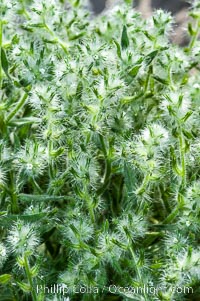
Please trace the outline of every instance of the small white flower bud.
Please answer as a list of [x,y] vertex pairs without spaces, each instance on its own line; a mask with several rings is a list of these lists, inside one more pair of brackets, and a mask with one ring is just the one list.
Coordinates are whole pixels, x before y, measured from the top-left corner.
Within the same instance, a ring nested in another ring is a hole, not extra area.
[[39,243],[39,239],[34,228],[29,224],[25,224],[25,223],[21,221],[17,221],[12,227],[7,238],[8,243],[11,250],[11,251],[17,255],[21,255],[26,252],[30,252],[30,254],[32,254]]
[[0,267],[3,266],[3,265],[7,258],[7,251],[5,245],[2,243],[0,243]]

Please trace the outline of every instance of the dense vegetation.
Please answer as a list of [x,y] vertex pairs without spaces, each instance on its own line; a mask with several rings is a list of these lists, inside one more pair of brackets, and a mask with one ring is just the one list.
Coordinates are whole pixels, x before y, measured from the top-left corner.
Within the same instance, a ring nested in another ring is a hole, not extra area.
[[[131,9],[129,1],[94,19],[79,0],[64,1],[54,0],[43,1],[23,0],[11,1],[1,0],[0,39],[1,56],[0,63],[0,260],[0,300],[21,301],[72,300],[93,301],[135,300],[155,301],[200,300],[200,250],[199,246],[200,214],[200,78],[199,68],[200,44],[198,37],[200,26],[200,1],[193,1],[191,12],[191,22],[188,26],[191,43],[184,49],[170,43],[170,36],[173,32],[173,20],[169,14],[160,10],[147,20],[143,20],[140,14]],[[66,292],[64,299],[61,289]]]

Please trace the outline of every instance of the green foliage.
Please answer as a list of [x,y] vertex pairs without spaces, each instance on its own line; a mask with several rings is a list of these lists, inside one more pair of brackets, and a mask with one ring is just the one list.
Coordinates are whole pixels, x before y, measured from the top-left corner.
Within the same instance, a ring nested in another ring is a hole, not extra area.
[[[147,20],[143,20],[140,14],[131,9],[129,0],[95,19],[88,13],[86,1],[61,1],[57,0],[41,1],[25,0],[11,1],[1,0],[0,34],[0,232],[0,300],[31,300],[35,301],[56,300],[108,301],[117,300],[153,300],[198,300],[200,295],[200,250],[199,246],[200,214],[200,118],[199,52],[200,44],[198,40],[200,24],[199,1],[195,1],[191,10],[191,23],[188,27],[191,40],[185,50],[170,43],[170,35],[173,30],[173,20],[169,14],[160,10]],[[57,288],[65,292],[65,297]]]

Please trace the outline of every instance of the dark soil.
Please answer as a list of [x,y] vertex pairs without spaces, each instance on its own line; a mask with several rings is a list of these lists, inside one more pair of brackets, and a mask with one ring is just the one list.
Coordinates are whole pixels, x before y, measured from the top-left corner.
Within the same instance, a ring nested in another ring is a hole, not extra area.
[[[174,14],[185,8],[189,7],[189,3],[188,5],[187,1],[181,0],[151,0],[151,5],[152,9],[162,8],[162,9],[173,12],[171,13]],[[106,0],[90,0],[92,3],[93,8],[95,13],[99,13],[102,12],[105,7]],[[134,3],[135,5],[133,6],[138,6],[140,0],[135,0]]]

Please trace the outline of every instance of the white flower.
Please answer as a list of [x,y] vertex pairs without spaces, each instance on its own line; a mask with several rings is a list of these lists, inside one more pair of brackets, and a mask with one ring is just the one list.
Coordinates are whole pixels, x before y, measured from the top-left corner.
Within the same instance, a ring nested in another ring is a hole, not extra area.
[[7,8],[10,9],[13,7],[12,3],[7,3]]
[[39,244],[39,240],[35,230],[30,224],[26,224],[22,221],[18,221],[13,225],[11,230],[9,232],[7,239],[9,246],[11,251],[17,255],[21,255],[25,253],[26,252],[30,252],[31,255]]
[[108,262],[112,263],[113,259],[119,260],[122,253],[122,249],[119,249],[121,248],[112,242],[115,241],[121,241],[121,237],[116,233],[111,233],[111,232],[109,233],[102,233],[99,235],[98,242],[99,251],[101,252],[103,262]]
[[32,9],[34,9],[38,11],[39,12],[41,12],[43,10],[43,6],[42,2],[38,1],[34,1],[32,5]]
[[107,96],[106,95],[106,89],[105,84],[103,79],[102,78],[99,82],[98,89],[98,93],[103,97]]
[[177,258],[177,264],[179,268],[181,271],[188,270],[192,269],[193,267],[198,266],[200,265],[200,255],[199,250],[193,250],[191,254],[187,254],[189,253],[186,251],[184,253],[180,253],[179,257],[178,255]]
[[121,237],[124,242],[127,242],[127,228],[128,230],[129,235],[130,233],[132,239],[135,240],[139,238],[139,237],[143,237],[145,233],[147,225],[145,220],[144,220],[143,216],[138,216],[134,214],[133,214],[126,216],[128,215],[123,216],[120,220],[117,221],[117,229],[118,233]]
[[80,241],[84,241],[86,242],[92,238],[93,232],[94,231],[93,227],[90,223],[89,221],[85,221],[80,219],[81,220],[72,220],[66,229],[65,234],[68,239],[74,244],[79,244]]
[[142,140],[145,140],[143,141],[148,142],[151,138],[150,132],[148,128],[147,128],[143,130],[142,135]]
[[0,243],[0,267],[3,265],[7,258],[7,251],[5,245],[2,243]]
[[109,49],[103,49],[101,52],[101,56],[103,59],[108,65],[109,67],[110,65],[114,66],[116,65],[116,61],[117,59],[115,53],[113,53],[113,50]]
[[0,140],[0,146],[1,152],[0,156],[1,160],[2,163],[10,159],[13,154],[9,148],[7,147],[6,146],[7,142],[6,144],[6,141],[2,140]]
[[187,196],[189,200],[190,203],[193,202],[191,203],[195,202],[198,204],[196,205],[200,207],[199,200],[200,202],[200,182],[198,181],[196,182],[195,182],[190,186],[188,187],[187,192]]
[[200,87],[199,83],[196,83],[192,86],[196,89],[200,89]]
[[165,146],[167,142],[169,137],[168,132],[164,127],[159,124],[153,124],[149,126],[142,131],[141,140],[142,141],[144,145],[155,148],[156,146],[160,146],[161,148]]
[[12,54],[15,56],[17,56],[21,54],[21,52],[18,46],[17,46],[13,49]]
[[28,140],[27,139],[25,146],[20,149],[17,155],[17,157],[15,163],[19,173],[23,173],[25,175],[29,177],[36,177],[42,174],[47,164],[47,157],[46,148],[40,145],[39,146]]
[[42,75],[44,75],[46,71],[44,68],[40,68],[39,70]]
[[191,101],[186,92],[185,95],[182,95],[178,93],[174,92],[170,92],[169,94],[164,97],[164,99],[161,104],[161,108],[170,115],[175,117],[180,118],[184,117],[185,115],[189,110],[191,106]]
[[58,82],[67,70],[67,68],[66,63],[62,61],[63,62],[56,61],[55,63],[54,61],[55,67],[54,73],[55,75],[55,81]]
[[0,185],[4,185],[6,180],[6,174],[3,168],[0,166]]

